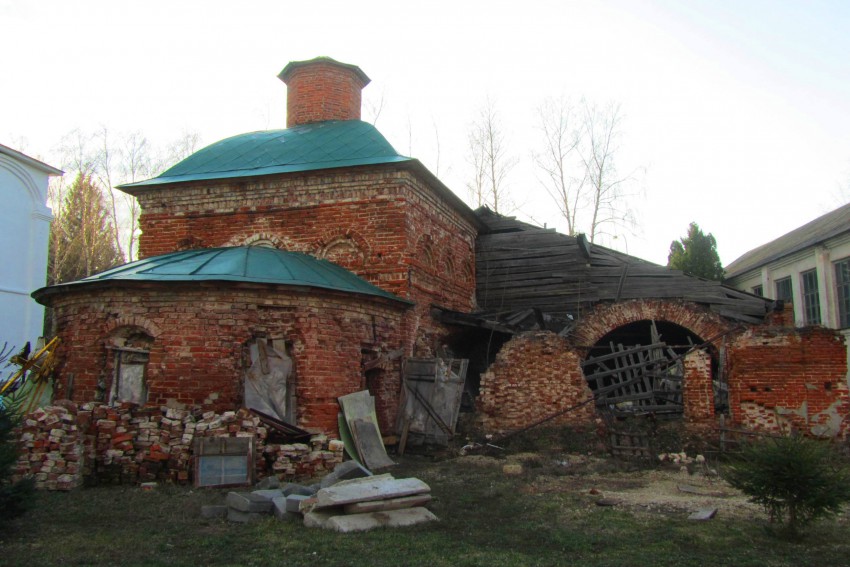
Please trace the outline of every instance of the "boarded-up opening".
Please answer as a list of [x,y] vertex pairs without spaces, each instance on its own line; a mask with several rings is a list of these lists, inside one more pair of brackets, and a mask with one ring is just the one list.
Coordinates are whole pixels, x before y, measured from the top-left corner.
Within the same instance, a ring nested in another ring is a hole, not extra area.
[[419,444],[423,443],[447,445],[449,440],[454,436],[468,364],[467,359],[436,359],[408,359],[405,364],[399,429],[403,443]]
[[[587,381],[597,399],[597,408],[618,416],[653,414],[680,417],[684,412],[683,389],[688,386],[684,383],[684,355],[704,341],[684,327],[671,323],[646,320],[622,326],[603,337],[592,347],[582,366]],[[723,403],[725,389],[717,372],[713,372],[716,401]],[[716,357],[712,356],[713,370],[717,368]]]
[[247,355],[244,384],[244,406],[256,410],[286,423],[295,424],[296,416],[293,362],[287,352],[287,346],[284,340],[258,337],[247,343]]

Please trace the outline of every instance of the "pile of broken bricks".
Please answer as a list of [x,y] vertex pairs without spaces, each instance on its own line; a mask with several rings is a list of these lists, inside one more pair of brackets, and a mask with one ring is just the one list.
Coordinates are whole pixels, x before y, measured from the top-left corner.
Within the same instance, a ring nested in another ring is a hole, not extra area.
[[345,533],[364,531],[380,527],[395,527],[408,526],[436,520],[436,516],[423,506],[431,500],[430,487],[421,480],[414,478],[396,479],[391,474],[374,475],[354,461],[345,461],[339,465],[319,483],[308,486],[294,484],[276,485],[275,476],[264,479],[253,492],[229,492],[224,506],[203,506],[202,516],[208,518],[224,518],[236,522],[252,522],[274,515],[277,519],[303,521],[306,527],[320,527]]

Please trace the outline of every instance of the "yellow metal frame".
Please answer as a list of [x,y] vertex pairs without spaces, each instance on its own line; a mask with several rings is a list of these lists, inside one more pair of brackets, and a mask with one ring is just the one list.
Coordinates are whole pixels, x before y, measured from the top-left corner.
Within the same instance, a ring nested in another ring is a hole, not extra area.
[[0,386],[0,397],[19,380],[26,379],[29,371],[28,378],[37,384],[29,403],[24,413],[31,412],[44,391],[50,375],[55,367],[56,347],[60,341],[59,337],[55,337],[24,362],[16,372]]

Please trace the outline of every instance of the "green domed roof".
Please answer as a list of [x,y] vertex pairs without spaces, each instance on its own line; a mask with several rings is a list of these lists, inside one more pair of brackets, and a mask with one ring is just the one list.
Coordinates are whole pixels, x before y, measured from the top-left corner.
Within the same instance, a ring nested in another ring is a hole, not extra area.
[[373,125],[358,120],[318,122],[281,130],[262,131],[238,135],[218,142],[196,152],[153,179],[118,186],[129,193],[150,186],[189,181],[233,178],[365,165],[411,161],[411,158],[400,155]]
[[243,246],[182,251],[148,258],[116,267],[84,279],[39,289],[32,294],[40,303],[44,296],[89,284],[132,281],[143,282],[190,282],[211,281],[255,283],[316,288],[381,297],[401,302],[411,303],[369,283],[351,272],[329,261],[315,258],[307,254],[257,246]]

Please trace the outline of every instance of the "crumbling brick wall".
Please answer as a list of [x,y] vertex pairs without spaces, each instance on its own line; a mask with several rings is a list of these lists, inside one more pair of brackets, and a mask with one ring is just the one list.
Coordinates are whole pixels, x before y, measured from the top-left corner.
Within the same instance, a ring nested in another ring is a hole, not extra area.
[[262,425],[257,417],[244,410],[219,413],[160,408],[143,408],[127,405],[113,407],[91,402],[79,406],[66,400],[59,405],[40,408],[24,418],[20,430],[20,456],[13,470],[13,480],[29,476],[34,478],[37,488],[48,490],[70,490],[86,483],[132,484],[149,481],[187,483],[193,480],[195,439],[207,437],[255,437],[255,478],[275,475],[281,480],[304,480],[331,470],[342,460],[343,444],[324,435],[314,435],[309,441],[300,443],[273,443],[268,440],[269,430]]
[[817,327],[795,329],[787,327],[754,326],[731,342],[728,348],[729,370],[728,381],[731,417],[733,422],[747,428],[772,432],[787,433],[794,430],[810,435],[830,437],[847,435],[847,418],[850,405],[848,398],[846,349],[842,335],[834,330]]
[[[531,333],[515,336],[498,353],[496,361],[481,377],[481,393],[478,404],[485,428],[497,431],[519,429],[561,408],[577,404],[592,396],[580,367],[588,347],[618,327],[637,321],[651,319],[676,323],[707,339],[715,339],[725,350],[725,368],[715,366],[709,353],[700,349],[690,352],[684,359],[683,399],[685,428],[695,433],[715,431],[715,373],[726,370],[729,410],[733,424],[749,429],[786,433],[795,430],[814,436],[846,436],[850,399],[847,382],[847,352],[842,334],[833,330],[817,327],[800,329],[767,325],[743,325],[728,321],[698,306],[676,301],[644,300],[601,305],[583,317],[568,341],[550,333]],[[587,423],[595,417],[593,404],[589,404],[561,418],[564,423]]]
[[592,393],[583,376],[580,365],[581,360],[575,349],[571,348],[567,340],[551,332],[530,332],[516,336],[506,343],[497,355],[496,360],[481,377],[480,395],[477,402],[481,425],[488,430],[496,432],[516,430],[564,409],[584,403],[585,404],[552,421],[553,424],[588,424],[595,420],[595,407],[591,400]]
[[[60,340],[56,398],[67,397],[69,384],[73,387],[72,400],[81,401],[101,400],[111,384],[113,355],[109,347],[113,334],[127,327],[137,328],[153,338],[146,371],[149,405],[196,406],[220,412],[239,408],[242,401],[243,354],[246,343],[256,337],[278,338],[289,342],[296,380],[297,424],[333,433],[337,428],[338,397],[366,388],[361,365],[363,347],[380,353],[400,349],[404,343],[403,319],[406,306],[389,300],[314,290],[307,293],[271,286],[202,286],[171,283],[101,289],[83,288],[56,296],[53,302]],[[378,412],[380,426],[388,430],[395,421],[398,403],[400,360],[395,361],[384,375]]]

